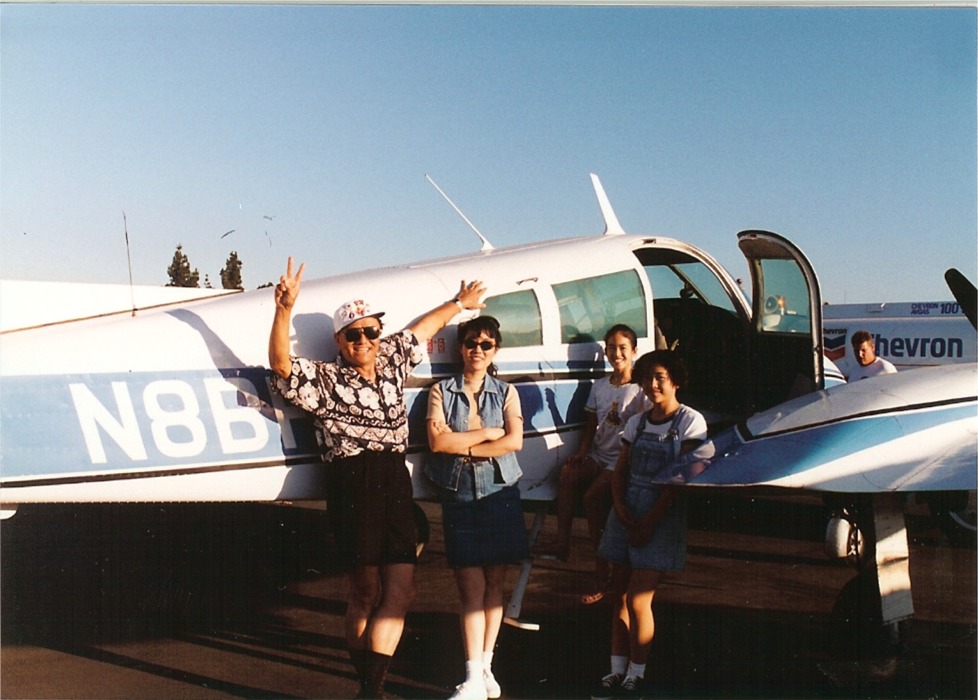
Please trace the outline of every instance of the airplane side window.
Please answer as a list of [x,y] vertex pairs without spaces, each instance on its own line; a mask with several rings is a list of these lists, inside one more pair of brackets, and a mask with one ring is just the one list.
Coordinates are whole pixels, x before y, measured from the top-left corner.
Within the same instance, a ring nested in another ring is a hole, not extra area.
[[811,333],[810,303],[809,292],[803,273],[793,260],[775,259],[765,259],[760,261],[762,286],[760,299],[764,299],[760,314],[760,330],[766,333]]
[[534,346],[543,345],[542,319],[539,304],[535,294],[529,290],[523,290],[484,299],[485,307],[480,314],[494,316],[500,323],[503,348]]
[[608,328],[617,323],[624,323],[632,327],[640,337],[648,336],[646,301],[638,274],[633,269],[620,272],[553,285],[553,290],[559,306],[562,343],[568,344],[601,341]]

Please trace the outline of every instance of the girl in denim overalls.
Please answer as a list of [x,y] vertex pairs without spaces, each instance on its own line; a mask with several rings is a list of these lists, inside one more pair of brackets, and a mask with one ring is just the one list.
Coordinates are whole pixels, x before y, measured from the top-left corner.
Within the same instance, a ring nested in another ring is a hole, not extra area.
[[684,505],[675,490],[657,481],[687,452],[706,439],[707,427],[702,414],[678,402],[676,392],[686,381],[686,367],[673,351],[661,350],[641,356],[632,374],[653,405],[652,409],[630,418],[622,434],[622,446],[613,480],[614,509],[609,515],[598,553],[612,563],[612,587],[616,597],[612,620],[611,672],[592,690],[592,698],[641,697],[645,669],[654,633],[652,605],[656,589],[665,573],[682,569],[685,561],[686,539],[686,522]]

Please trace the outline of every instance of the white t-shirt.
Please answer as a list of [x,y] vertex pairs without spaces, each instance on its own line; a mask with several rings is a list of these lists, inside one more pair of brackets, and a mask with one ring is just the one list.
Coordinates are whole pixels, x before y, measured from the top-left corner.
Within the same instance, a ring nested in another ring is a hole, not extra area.
[[[681,443],[687,440],[704,440],[707,436],[707,424],[702,414],[697,411],[681,404],[679,411],[681,412],[676,423],[677,434]],[[637,437],[638,428],[641,421],[641,413],[629,419],[623,431],[622,438],[624,442],[633,443]],[[675,416],[674,415],[661,422],[654,422],[650,419],[646,423],[645,432],[662,435],[668,432]]]
[[628,383],[621,386],[612,385],[608,377],[603,377],[593,384],[584,410],[597,414],[597,428],[589,455],[606,469],[614,469],[620,449],[621,431],[631,416],[651,408],[651,404],[637,383]]
[[866,366],[858,365],[850,374],[848,379],[849,383],[859,380],[883,374],[890,374],[898,372],[893,364],[881,357],[877,356],[875,360]]

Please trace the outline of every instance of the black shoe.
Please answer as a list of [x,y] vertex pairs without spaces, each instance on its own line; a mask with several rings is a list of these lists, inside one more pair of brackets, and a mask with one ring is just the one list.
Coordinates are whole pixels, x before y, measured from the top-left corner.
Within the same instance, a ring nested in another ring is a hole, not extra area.
[[621,673],[610,673],[602,678],[591,690],[591,700],[612,700],[617,697],[623,680],[625,675]]
[[644,678],[635,676],[628,676],[622,681],[615,698],[619,700],[642,700],[646,689]]

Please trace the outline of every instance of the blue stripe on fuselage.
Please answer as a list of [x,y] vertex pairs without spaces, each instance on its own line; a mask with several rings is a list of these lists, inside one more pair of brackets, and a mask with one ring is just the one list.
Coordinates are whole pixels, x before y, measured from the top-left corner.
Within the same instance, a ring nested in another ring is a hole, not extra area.
[[[952,421],[975,418],[975,406],[973,402],[917,411],[903,411],[823,424],[810,429],[799,429],[771,436],[758,436],[743,444],[735,437],[734,428],[714,439],[719,457],[689,483],[700,485],[738,485],[766,483],[804,473],[849,457],[858,458],[859,453],[880,448],[890,441],[918,433]],[[894,474],[866,475],[868,481],[880,481],[897,478],[904,473],[899,453],[893,457]]]
[[[279,463],[318,453],[310,415],[289,405],[270,389],[268,369],[261,367],[233,369],[165,372],[53,375],[4,378],[0,386],[0,430],[3,436],[0,477],[4,482],[31,477],[47,478],[66,473],[115,473],[178,468],[190,470],[251,463]],[[583,417],[583,408],[595,375],[561,379],[543,378],[532,367],[500,367],[501,377],[517,385],[527,435],[577,428]],[[422,378],[406,391],[412,450],[423,450],[426,445],[425,421],[429,380]]]

